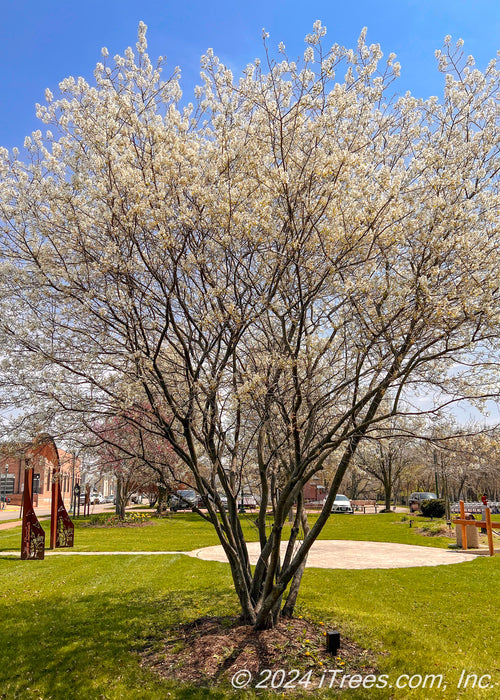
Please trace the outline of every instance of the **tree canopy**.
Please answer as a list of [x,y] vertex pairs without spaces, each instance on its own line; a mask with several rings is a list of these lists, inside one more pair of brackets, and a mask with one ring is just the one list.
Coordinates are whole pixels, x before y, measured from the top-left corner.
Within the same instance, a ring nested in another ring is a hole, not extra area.
[[[437,59],[446,79],[443,98],[394,97],[388,92],[400,69],[392,53],[384,62],[379,45],[366,45],[363,31],[354,50],[325,45],[325,28],[316,21],[301,61],[290,60],[282,44],[273,58],[264,36],[265,58],[248,65],[237,80],[210,50],[202,59],[202,85],[196,89],[194,104],[183,105],[177,69],[166,80],[148,58],[144,23],[140,25],[137,49],[96,65],[94,85],[81,78],[63,80],[58,100],[47,90],[46,105],[37,107],[44,128],[25,140],[26,157],[0,150],[0,215],[2,380],[13,403],[31,406],[38,421],[92,424],[109,416],[133,414],[136,427],[168,442],[186,468],[191,484],[205,497],[206,517],[213,523],[229,560],[244,619],[261,628],[273,624],[282,610],[291,614],[309,548],[327,520],[338,486],[366,433],[401,412],[419,413],[419,396],[434,395],[436,404],[498,396],[499,247],[498,230],[499,132],[497,126],[498,71],[494,60],[481,72],[448,37]],[[260,509],[256,521],[261,547],[259,562],[252,571],[237,511],[238,495],[249,485],[260,494]],[[305,516],[302,488],[332,454],[339,455],[323,509],[311,529]],[[295,507],[291,536],[283,542],[283,526]],[[265,516],[272,505],[271,527]]]

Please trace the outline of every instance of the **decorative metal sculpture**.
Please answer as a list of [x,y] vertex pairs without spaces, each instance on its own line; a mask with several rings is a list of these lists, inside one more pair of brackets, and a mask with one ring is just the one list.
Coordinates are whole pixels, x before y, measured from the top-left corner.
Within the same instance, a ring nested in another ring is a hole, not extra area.
[[[51,520],[50,549],[72,547],[74,543],[74,526],[63,504],[60,488],[60,463],[58,451],[53,438],[48,435],[40,435],[33,444],[29,454],[29,460],[42,456],[52,463],[53,467],[51,509]],[[32,499],[33,483],[33,468],[26,470],[25,481],[22,546],[21,559],[44,559],[44,552],[45,534],[36,517],[33,507]],[[29,479],[26,475],[30,472]]]
[[51,518],[50,549],[59,548],[73,547],[74,541],[74,526],[66,510],[62,499],[60,487],[60,462],[58,450],[53,439],[47,435],[43,435],[38,438],[38,445],[37,453],[49,460],[53,465],[52,475]]
[[33,506],[32,498],[34,469],[30,467],[25,470],[24,485],[23,504],[22,538],[21,555],[21,560],[34,559],[44,559],[45,543],[45,533],[36,516]]

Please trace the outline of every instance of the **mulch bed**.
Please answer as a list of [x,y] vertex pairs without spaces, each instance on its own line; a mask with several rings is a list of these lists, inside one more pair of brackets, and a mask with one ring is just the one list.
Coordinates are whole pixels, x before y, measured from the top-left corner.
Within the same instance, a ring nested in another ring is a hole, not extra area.
[[[358,673],[364,676],[375,672],[372,654],[345,638],[341,637],[341,648],[336,656],[326,652],[326,626],[298,618],[283,620],[272,630],[256,631],[250,626],[241,625],[235,617],[204,617],[171,630],[160,650],[144,650],[142,657],[142,665],[151,668],[163,678],[197,686],[228,685],[237,672],[245,669],[250,672],[252,680],[248,687],[255,687],[260,682],[271,691],[274,672],[276,691],[282,693],[290,689],[285,687],[286,683],[295,679],[295,688],[312,692],[317,690],[321,677],[325,676],[324,687],[337,687],[343,675]],[[297,686],[297,680],[304,676],[310,670],[310,683]],[[328,669],[339,669],[336,682],[329,686],[332,676]],[[280,668],[286,673],[280,675]]]

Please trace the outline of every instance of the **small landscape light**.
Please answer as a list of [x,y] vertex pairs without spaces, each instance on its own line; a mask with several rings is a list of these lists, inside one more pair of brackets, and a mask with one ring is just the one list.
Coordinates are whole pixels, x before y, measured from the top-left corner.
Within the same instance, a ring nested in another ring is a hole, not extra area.
[[328,631],[326,634],[326,645],[327,651],[333,654],[336,654],[340,648],[340,632],[336,631]]

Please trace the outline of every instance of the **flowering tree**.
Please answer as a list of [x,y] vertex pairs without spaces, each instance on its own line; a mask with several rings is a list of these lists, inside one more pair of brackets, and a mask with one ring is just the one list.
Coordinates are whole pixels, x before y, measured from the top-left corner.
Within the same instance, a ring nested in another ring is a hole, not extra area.
[[418,463],[417,449],[418,443],[414,436],[422,433],[422,427],[407,418],[403,420],[397,417],[386,422],[382,428],[369,433],[357,453],[355,460],[355,464],[366,473],[374,477],[383,487],[385,499],[385,510],[390,511],[393,491],[410,469]]
[[[178,469],[178,460],[168,442],[154,436],[153,431],[140,427],[135,419],[135,411],[128,410],[125,414],[111,417],[101,424],[94,426],[92,432],[95,437],[94,448],[99,459],[98,467],[100,475],[113,475],[116,480],[116,512],[123,520],[127,503],[132,493],[136,491],[158,495],[173,489],[179,483],[181,474]],[[141,410],[141,420],[144,412]]]
[[[325,29],[316,21],[301,64],[289,60],[282,44],[277,58],[249,64],[238,81],[210,50],[202,59],[202,86],[196,89],[196,104],[182,108],[177,71],[165,81],[146,53],[145,26],[140,24],[137,50],[96,65],[95,86],[69,77],[61,83],[62,97],[37,108],[47,131],[37,131],[24,143],[29,159],[1,150],[1,344],[8,356],[1,369],[19,403],[34,396],[45,414],[90,423],[136,407],[135,424],[171,445],[208,507],[202,515],[213,524],[229,561],[244,620],[260,628],[274,624],[281,612],[291,615],[308,551],[327,520],[338,486],[368,430],[402,411],[403,401],[432,390],[438,403],[495,395],[498,341],[498,130],[495,125],[498,75],[494,61],[481,73],[447,37],[438,65],[446,75],[444,99],[390,98],[386,91],[400,70],[393,54],[382,66],[380,47],[366,45],[364,31],[355,50],[324,46]],[[236,507],[247,472],[255,473],[261,498],[258,525],[261,553],[253,571]],[[323,510],[310,528],[303,507],[302,488],[333,454],[339,456]],[[296,513],[289,540],[283,542],[283,526],[292,507]],[[273,525],[266,529],[266,511],[273,503]]]
[[499,489],[500,463],[498,455],[499,438],[498,429],[473,423],[460,426],[449,420],[434,424],[426,445],[429,467],[427,473],[429,484],[436,477],[441,485],[441,496],[447,500],[479,500],[482,493],[487,493],[490,500],[498,500]]

